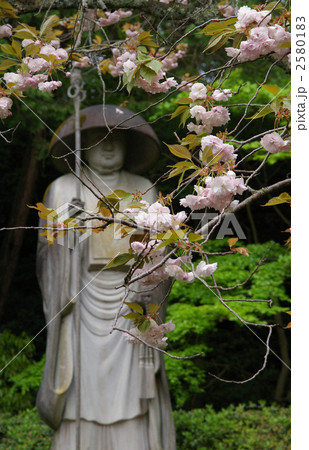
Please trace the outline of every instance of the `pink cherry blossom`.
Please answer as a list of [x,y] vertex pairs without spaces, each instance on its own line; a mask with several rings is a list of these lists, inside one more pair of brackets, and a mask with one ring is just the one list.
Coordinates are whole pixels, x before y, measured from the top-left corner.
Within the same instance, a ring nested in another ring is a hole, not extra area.
[[13,103],[11,98],[9,97],[0,97],[0,118],[3,119],[7,118],[8,116],[12,115],[10,108],[12,107]]
[[136,64],[132,61],[131,60],[127,60],[123,65],[123,70],[126,75],[128,75],[128,73],[136,69],[137,68]]
[[205,187],[199,186],[195,186],[194,188],[198,195],[189,195],[180,200],[180,204],[193,210],[202,209],[206,207],[210,207],[220,211],[229,205],[229,203],[233,200],[233,196],[237,194],[242,194],[247,189],[242,178],[236,178],[236,174],[232,171],[228,171],[225,175],[214,177],[207,177],[205,180]]
[[238,29],[244,29],[248,26],[252,24],[253,24],[259,25],[262,20],[262,22],[260,26],[265,26],[271,19],[271,14],[269,14],[269,11],[261,11],[259,12],[246,6],[242,6],[238,11],[237,16],[238,21],[235,24],[235,28]]
[[8,24],[6,24],[1,26],[0,27],[0,38],[10,37],[12,34],[12,26]]
[[166,57],[162,60],[162,67],[164,71],[172,70],[178,67],[178,59],[182,58],[185,56],[186,52],[183,50],[179,50],[176,52],[172,53]]
[[31,39],[23,39],[21,44],[24,48],[31,44],[34,44],[35,41]]
[[206,97],[207,91],[206,86],[205,86],[201,83],[194,83],[192,86],[190,94],[190,98],[193,102],[197,100],[204,100]]
[[289,150],[291,149],[291,145],[290,141],[284,141],[281,137],[277,132],[274,132],[267,134],[260,140],[261,144],[265,149],[267,151],[270,153],[278,153],[284,150]]
[[234,58],[235,57],[239,55],[240,53],[240,49],[235,48],[231,47],[226,47],[225,50],[227,54],[227,56]]
[[180,199],[180,203],[182,206],[190,208],[192,211],[204,209],[209,206],[209,203],[208,198],[202,195],[192,195],[190,194],[185,197],[186,198]]
[[212,275],[217,269],[217,263],[210,264],[206,264],[206,262],[204,261],[200,261],[200,262],[195,269],[195,274],[199,277],[207,277]]
[[[138,338],[149,344],[158,348],[162,348],[166,347],[167,343],[167,337],[164,337],[164,334],[171,332],[175,329],[175,324],[173,324],[171,320],[169,322],[159,325],[152,319],[147,319],[150,321],[150,325],[147,329],[145,333],[143,333],[136,327],[129,330],[129,332]],[[126,333],[125,332],[125,336],[128,341],[133,344],[142,344],[139,340]]]
[[209,113],[209,120],[211,125],[215,127],[218,127],[226,124],[230,119],[230,114],[228,108],[221,106],[215,106],[217,107],[213,107]]
[[89,67],[91,62],[89,57],[87,56],[83,56],[85,57],[80,58],[80,61],[75,61],[73,62],[73,66],[79,68],[85,68]]
[[165,271],[169,276],[174,277],[175,277],[176,280],[191,283],[194,281],[194,276],[193,272],[186,272],[181,269],[182,268],[175,264],[171,264],[166,266]]
[[215,101],[227,101],[230,96],[231,98],[232,94],[232,93],[230,89],[223,89],[222,91],[218,89],[217,89],[213,92],[212,97]]
[[205,116],[206,110],[203,106],[197,105],[190,108],[190,114],[192,118],[195,118],[198,123],[200,122],[204,122],[204,120],[203,120]]
[[21,90],[24,90],[24,78],[21,74],[17,73],[10,72],[6,72],[3,77],[3,78],[7,85],[12,84],[14,84],[14,88]]
[[200,152],[199,157],[202,161],[203,150],[207,147],[210,147],[214,156],[221,155],[220,160],[224,162],[229,161],[233,159],[237,156],[234,152],[234,148],[232,145],[223,143],[223,141],[219,138],[215,136],[211,135],[204,137],[201,140],[201,148],[202,150]]
[[218,8],[221,13],[223,16],[224,17],[228,18],[234,15],[234,8],[230,5],[218,5]]
[[33,73],[38,72],[42,70],[44,71],[49,69],[51,67],[51,63],[42,58],[38,57],[38,58],[27,57],[22,59],[25,65],[29,68],[30,73]]
[[[197,134],[206,133],[211,133],[213,129],[213,127],[210,122],[202,124],[203,125],[197,125],[192,122],[191,122],[187,124],[187,127],[188,131],[193,132]],[[207,114],[206,112],[204,119],[206,118],[207,120]]]
[[62,82],[60,81],[51,81],[49,82],[42,82],[38,84],[38,89],[43,92],[51,92],[62,86]]

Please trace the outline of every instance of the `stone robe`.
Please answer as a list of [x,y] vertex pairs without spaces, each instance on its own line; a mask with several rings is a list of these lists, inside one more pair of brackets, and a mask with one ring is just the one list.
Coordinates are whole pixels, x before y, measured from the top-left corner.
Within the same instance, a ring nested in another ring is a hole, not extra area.
[[[81,281],[80,307],[81,323],[81,450],[175,450],[175,434],[167,383],[162,355],[143,345],[133,345],[127,342],[122,334],[117,331],[110,333],[112,324],[124,292],[124,288],[114,289],[123,283],[125,271],[111,271],[89,270],[89,248],[92,238],[87,238],[81,245],[81,260],[79,277]],[[37,399],[38,411],[45,422],[55,430],[52,448],[57,449],[75,450],[75,439],[76,399],[74,369],[75,341],[74,306],[66,306],[72,297],[72,251],[67,245],[49,244],[40,235],[38,247],[37,272],[43,298],[45,315],[48,328],[45,371]],[[76,178],[70,173],[54,181],[48,189],[44,203],[47,208],[58,208],[75,197]],[[113,190],[119,188],[129,192],[146,191],[150,186],[150,182],[142,177],[121,171],[116,186],[110,186]],[[142,293],[131,293],[127,301],[159,303],[168,289],[168,282],[163,282],[155,290]],[[87,188],[82,187],[81,197],[86,210],[93,211],[98,203],[96,198]],[[105,238],[102,231],[95,239],[101,236],[102,253],[109,254],[117,249],[117,245],[123,245]],[[120,316],[117,326],[128,329],[132,326],[132,322]],[[144,198],[150,202],[155,201],[151,192]],[[112,193],[103,186],[99,186],[105,195]],[[137,284],[133,290],[143,290]],[[122,315],[130,311],[125,308]]]

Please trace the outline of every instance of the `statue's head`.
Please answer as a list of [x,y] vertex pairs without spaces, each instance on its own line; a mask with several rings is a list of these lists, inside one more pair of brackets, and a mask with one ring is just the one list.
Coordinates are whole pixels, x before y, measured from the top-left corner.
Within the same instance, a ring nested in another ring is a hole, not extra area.
[[88,166],[94,171],[100,174],[105,174],[120,170],[124,166],[126,153],[126,136],[124,131],[115,131],[106,137],[106,133],[104,129],[96,128],[87,130],[84,134],[82,142],[83,147],[90,147],[90,149],[83,152],[83,158],[87,163]]
[[[113,165],[113,171],[122,168],[132,173],[144,173],[153,167],[159,157],[160,149],[159,141],[153,129],[144,119],[127,109],[112,105],[105,105],[104,110],[102,105],[94,105],[80,111],[80,122],[82,145],[82,158],[86,160],[89,166],[94,170],[101,173],[107,173]],[[63,173],[69,170],[63,158],[64,154],[74,169],[74,152],[69,151],[75,149],[75,116],[71,116],[56,130],[56,134],[53,138],[50,145],[50,154],[58,158],[53,160],[55,166]]]

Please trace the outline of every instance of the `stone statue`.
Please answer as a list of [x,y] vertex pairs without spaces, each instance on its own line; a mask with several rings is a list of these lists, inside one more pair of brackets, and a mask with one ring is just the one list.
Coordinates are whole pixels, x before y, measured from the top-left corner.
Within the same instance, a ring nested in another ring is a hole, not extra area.
[[[103,264],[120,251],[128,251],[128,240],[113,241],[109,226],[105,231],[91,235],[80,244],[80,273],[76,275],[81,279],[80,309],[81,363],[80,380],[80,420],[81,450],[175,450],[175,435],[171,408],[162,354],[145,346],[128,343],[121,332],[110,333],[114,318],[124,293],[123,283],[126,271],[102,270]],[[76,392],[74,366],[76,334],[74,320],[75,309],[71,302],[73,273],[72,262],[73,249],[66,245],[48,244],[44,237],[40,236],[38,245],[37,274],[43,297],[45,315],[48,326],[46,361],[42,382],[37,398],[37,408],[43,420],[55,430],[52,449],[76,450]],[[110,105],[106,106],[103,120],[101,104],[80,111],[83,147],[95,146],[84,154],[86,164],[81,176],[83,181],[93,189],[107,195],[116,189],[122,189],[129,192],[146,191],[152,186],[148,180],[137,174],[152,166],[158,155],[158,140],[152,128],[140,117],[129,118],[134,114],[128,110]],[[76,196],[76,178],[71,172],[55,180],[48,188],[44,200],[45,207],[56,209],[69,202]],[[57,156],[69,153],[64,143],[74,148],[74,118],[70,117],[57,131],[59,138],[51,142],[51,152]],[[169,282],[163,282],[154,290],[143,293],[138,285],[133,285],[136,292],[131,292],[127,301],[159,303],[167,291]],[[81,189],[81,199],[87,211],[95,211],[98,200],[91,191],[82,184]],[[126,119],[130,119],[122,125],[121,129],[112,133],[102,143],[96,144],[106,133],[106,123],[111,128]],[[132,323],[120,316],[117,326],[127,329],[132,328]],[[152,204],[155,200],[155,192],[151,188],[144,198]],[[65,167],[63,159],[55,159],[56,165]],[[126,306],[120,314],[125,314],[130,311]],[[127,206],[120,203],[120,210]]]

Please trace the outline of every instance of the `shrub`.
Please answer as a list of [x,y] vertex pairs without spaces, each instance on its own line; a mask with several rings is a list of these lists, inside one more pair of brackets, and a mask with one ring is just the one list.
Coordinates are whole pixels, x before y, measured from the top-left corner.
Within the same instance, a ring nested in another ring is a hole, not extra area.
[[[252,382],[240,385],[222,383],[208,376],[207,371],[226,379],[242,380],[250,377],[262,366],[265,348],[249,330],[241,324],[239,320],[222,305],[212,291],[197,281],[192,284],[183,283],[176,281],[171,292],[168,309],[168,319],[172,319],[176,326],[175,330],[169,334],[169,344],[168,351],[176,355],[191,355],[203,351],[204,356],[193,360],[175,360],[165,357],[166,366],[173,404],[177,408],[193,409],[202,407],[207,403],[212,403],[216,409],[224,407],[231,403],[256,402],[262,399],[270,402],[274,401],[274,395],[281,367],[281,363],[271,356],[265,370]],[[239,254],[211,257],[210,262],[218,261],[218,269],[215,274],[218,285],[229,286],[245,281],[270,246],[272,246],[266,258],[266,263],[259,268],[249,283],[225,294],[225,298],[234,299],[272,299],[273,305],[270,309],[267,303],[238,303],[234,302],[229,304],[242,317],[250,322],[261,323],[278,323],[277,315],[289,309],[290,255],[286,248],[272,242],[261,244],[252,244],[246,245],[250,252],[249,258]],[[207,252],[228,251],[227,239],[207,242]],[[282,358],[281,351],[276,331],[274,331],[270,343],[272,349]],[[267,336],[265,330],[256,329],[257,334],[265,341]],[[288,397],[288,389],[286,385],[284,395]],[[289,331],[285,331],[288,340]],[[290,316],[286,315],[287,323]]]
[[45,450],[49,449],[51,444],[52,430],[41,421],[35,408],[31,409],[28,409],[13,416],[7,413],[0,415],[0,449],[3,450]]
[[218,412],[213,411],[212,406],[208,405],[203,409],[197,409],[190,411],[179,410],[174,412],[174,416],[177,435],[177,450],[186,450],[193,449],[204,450],[208,449],[215,450],[224,450],[228,449],[237,450],[252,450],[279,449],[286,450],[290,449],[290,408],[282,408],[275,405],[267,406],[261,403],[258,405],[245,405],[231,406]]

